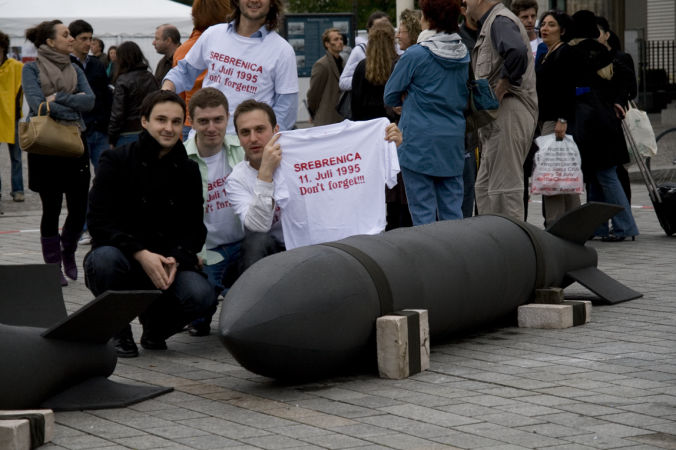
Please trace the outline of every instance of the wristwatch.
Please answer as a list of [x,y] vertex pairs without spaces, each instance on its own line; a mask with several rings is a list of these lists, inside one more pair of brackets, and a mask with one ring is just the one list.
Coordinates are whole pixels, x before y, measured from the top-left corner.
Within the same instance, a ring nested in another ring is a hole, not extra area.
[[559,118],[557,121],[562,124],[567,124],[567,120],[563,118]]

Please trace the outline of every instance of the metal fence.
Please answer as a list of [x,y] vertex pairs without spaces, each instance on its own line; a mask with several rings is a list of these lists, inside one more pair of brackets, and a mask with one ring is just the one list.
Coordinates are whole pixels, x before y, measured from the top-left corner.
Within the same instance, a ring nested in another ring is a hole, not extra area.
[[639,42],[640,62],[640,66],[642,74],[646,74],[648,84],[663,84],[672,85],[676,84],[676,41],[672,40],[650,41],[644,40]]

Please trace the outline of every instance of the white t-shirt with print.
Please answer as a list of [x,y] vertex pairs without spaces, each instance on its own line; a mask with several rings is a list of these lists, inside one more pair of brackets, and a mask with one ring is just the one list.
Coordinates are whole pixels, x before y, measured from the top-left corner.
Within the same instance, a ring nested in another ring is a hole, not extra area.
[[[385,129],[389,122],[385,117],[368,121],[354,122],[347,120],[337,124],[282,132],[278,141],[282,150],[282,160],[277,172],[281,172],[281,176],[274,182],[287,184],[284,190],[280,189],[279,201],[283,212],[281,220],[287,249],[336,240],[359,234],[378,234],[386,228],[386,217],[385,185],[391,187],[395,185],[399,167],[395,144],[385,141]],[[284,191],[288,192],[288,199],[281,198]]]
[[207,229],[206,248],[212,249],[221,245],[233,243],[243,239],[244,235],[243,227],[237,218],[225,187],[227,179],[232,171],[224,151],[220,151],[215,155],[208,157],[201,157],[207,166],[207,197],[205,205],[204,223]]
[[215,87],[226,95],[229,105],[229,119],[227,133],[234,133],[233,114],[236,107],[244,100],[252,99],[273,105],[275,94],[292,94],[298,92],[298,83],[296,57],[291,45],[274,31],[268,33],[262,37],[245,37],[240,35],[226,23],[210,26],[200,37],[185,57],[186,62],[196,68],[207,71],[203,81],[203,87]]

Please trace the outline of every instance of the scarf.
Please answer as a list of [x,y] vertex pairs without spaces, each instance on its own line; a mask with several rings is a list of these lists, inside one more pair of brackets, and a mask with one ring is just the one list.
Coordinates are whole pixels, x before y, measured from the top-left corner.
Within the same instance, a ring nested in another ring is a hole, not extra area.
[[56,51],[43,43],[38,49],[38,56],[36,61],[40,74],[39,74],[42,91],[45,97],[57,92],[74,93],[77,86],[77,74],[71,62],[69,55],[63,54]]

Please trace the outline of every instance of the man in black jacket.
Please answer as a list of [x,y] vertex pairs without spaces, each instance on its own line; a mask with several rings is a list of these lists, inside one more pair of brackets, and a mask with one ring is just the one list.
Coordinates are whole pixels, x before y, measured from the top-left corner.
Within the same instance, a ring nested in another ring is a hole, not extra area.
[[84,72],[91,88],[96,97],[95,106],[91,111],[82,114],[87,129],[85,133],[91,160],[95,168],[97,168],[99,156],[108,146],[107,132],[111,109],[112,99],[112,93],[109,87],[109,80],[106,72],[106,68],[98,58],[89,54],[91,48],[93,29],[89,23],[83,20],[75,20],[69,24],[69,31],[74,40],[71,61],[79,65]]
[[[213,313],[216,307],[216,295],[200,268],[197,256],[205,241],[206,229],[203,223],[202,181],[197,164],[189,159],[181,140],[185,103],[176,94],[166,91],[157,91],[145,97],[141,109],[143,131],[137,141],[103,153],[90,194],[88,220],[93,249],[84,260],[87,287],[97,296],[108,290],[159,289],[164,293],[139,317],[144,330],[140,343],[145,349],[158,350],[166,349],[165,340],[194,319]],[[139,353],[128,326],[116,336],[115,346],[119,357],[134,357]]]

